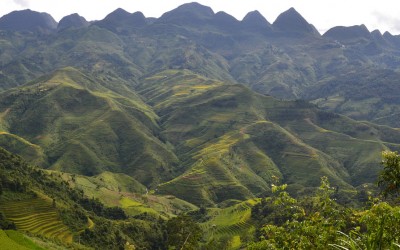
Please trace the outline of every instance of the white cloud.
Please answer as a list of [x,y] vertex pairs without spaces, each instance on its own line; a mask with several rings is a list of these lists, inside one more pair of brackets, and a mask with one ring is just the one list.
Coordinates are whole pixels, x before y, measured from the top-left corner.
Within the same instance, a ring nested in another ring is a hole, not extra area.
[[397,34],[398,33],[400,32],[400,19],[396,17],[392,16],[387,13],[383,13],[378,11],[373,11],[372,14],[375,18],[376,20],[377,26],[383,26],[388,27],[388,30]]
[[15,3],[20,6],[26,8],[28,8],[30,5],[29,0],[13,0],[14,2]]

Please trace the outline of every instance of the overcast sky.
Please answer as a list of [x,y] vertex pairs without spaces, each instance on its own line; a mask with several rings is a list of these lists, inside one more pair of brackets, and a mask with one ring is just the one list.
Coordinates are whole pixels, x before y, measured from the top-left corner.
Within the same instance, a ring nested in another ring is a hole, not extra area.
[[[394,34],[400,34],[400,0],[381,0],[377,1],[373,0],[197,0],[196,2],[209,6],[216,12],[220,11],[224,11],[240,20],[244,17],[247,12],[255,10],[259,10],[267,20],[272,23],[280,13],[293,6],[307,21],[311,23],[322,33],[334,26],[348,26],[361,24],[365,24],[369,30],[379,29],[382,33],[388,31]],[[74,13],[77,13],[89,20],[99,20],[104,18],[107,14],[120,7],[129,12],[142,11],[146,17],[159,17],[165,12],[171,10],[184,3],[194,1],[176,0],[0,0],[0,17],[14,10],[20,10],[29,8],[36,11],[49,13],[58,21],[64,16]]]

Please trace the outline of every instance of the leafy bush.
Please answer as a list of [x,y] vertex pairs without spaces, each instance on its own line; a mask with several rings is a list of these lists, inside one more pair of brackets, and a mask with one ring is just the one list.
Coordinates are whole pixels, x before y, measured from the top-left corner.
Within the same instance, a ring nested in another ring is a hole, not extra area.
[[382,189],[382,194],[386,197],[389,195],[397,195],[400,190],[400,157],[398,153],[389,151],[384,151],[382,154],[383,161],[382,159],[383,170],[380,175],[378,180],[378,184]]
[[178,216],[178,217],[171,219],[166,223],[166,227],[167,235],[166,245],[170,249],[198,249],[202,235],[202,231],[198,224],[197,225],[191,217],[187,216]]
[[4,229],[5,230],[10,229],[15,230],[16,228],[15,224],[13,222],[9,221],[4,217],[3,213],[0,212],[0,229]]

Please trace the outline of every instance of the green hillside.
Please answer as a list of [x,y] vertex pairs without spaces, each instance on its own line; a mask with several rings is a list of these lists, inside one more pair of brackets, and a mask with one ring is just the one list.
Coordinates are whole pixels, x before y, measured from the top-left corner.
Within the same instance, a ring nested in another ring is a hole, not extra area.
[[207,236],[213,244],[220,245],[219,247],[226,249],[240,249],[243,243],[252,239],[255,231],[254,223],[251,220],[252,207],[260,201],[254,200],[249,200],[247,201],[232,205],[225,208],[214,208],[207,211],[207,216],[209,219],[205,222],[200,224]]
[[[106,18],[78,28],[60,30],[57,32],[44,34],[17,30],[1,30],[0,73],[0,89],[5,90],[18,86],[61,68],[72,66],[101,82],[103,86],[119,94],[123,95],[139,84],[141,79],[161,71],[175,69],[183,70],[187,69],[213,79],[244,84],[256,92],[286,99],[308,99],[329,110],[360,119],[397,127],[398,103],[389,95],[399,91],[397,84],[399,64],[399,38],[387,32],[383,34],[378,30],[370,32],[363,24],[349,27],[334,27],[323,35],[309,31],[315,29],[294,9],[283,16],[275,26],[270,24],[260,13],[249,13],[249,17],[240,21],[224,12],[202,11],[210,8],[194,3],[170,11],[163,17],[148,20],[140,13],[117,12]],[[300,20],[305,29],[293,28],[300,24],[292,20]]]
[[67,243],[71,243],[73,235],[69,228],[63,224],[58,215],[56,210],[52,205],[51,201],[39,198],[32,199],[27,199],[22,201],[8,200],[4,200],[0,206],[0,209],[4,214],[7,219],[13,222],[18,230],[25,231],[36,234],[42,235],[48,238],[56,238]]
[[3,249],[27,250],[30,249],[38,250],[42,250],[45,248],[42,248],[37,245],[25,236],[22,234],[15,231],[9,230],[5,230],[7,231],[0,230],[0,245],[1,245]]
[[[366,250],[369,242],[379,242],[372,250],[400,243],[398,200],[392,197],[382,202],[375,185],[382,168],[382,150],[400,151],[399,99],[400,37],[368,30],[366,26],[334,27],[322,35],[293,8],[281,14],[275,22],[269,22],[256,10],[240,20],[222,11],[216,13],[210,8],[197,3],[187,3],[156,18],[146,18],[141,12],[131,13],[119,8],[99,21],[87,22],[77,14],[69,16],[70,21],[50,30],[14,29],[3,25],[13,19],[22,27],[36,24],[31,16],[22,23],[19,15],[43,16],[48,14],[27,10],[14,12],[0,19],[0,249],[310,249],[330,246],[344,249],[348,242]],[[383,166],[390,165],[384,157]]]
[[375,123],[382,124],[394,127],[399,127],[398,119],[399,111],[397,93],[399,73],[388,70],[389,69],[381,70],[367,68],[367,69],[355,72],[350,72],[337,78],[321,82],[319,85],[307,90],[306,98],[310,99],[319,106],[324,109],[337,112],[358,120],[367,120]]
[[107,206],[116,206],[120,207],[129,215],[135,216],[147,213],[154,217],[159,217],[168,218],[173,217],[177,214],[197,209],[194,205],[170,195],[165,196],[155,195],[147,190],[144,186],[128,175],[119,173],[104,172],[98,175],[91,177],[67,173],[60,173],[56,171],[50,171],[50,173],[59,174],[61,175],[61,179],[67,182],[72,188],[76,188],[82,190],[85,195],[97,199]]
[[[283,182],[294,185],[288,189],[300,194],[308,192],[308,187],[316,187],[321,176],[329,176],[333,183],[349,191],[360,184],[374,181],[379,168],[380,151],[390,148],[396,149],[399,143],[397,130],[355,121],[339,115],[324,112],[312,105],[302,101],[287,102],[256,94],[242,85],[228,85],[199,76],[188,71],[166,71],[145,79],[139,86],[139,93],[144,96],[147,103],[153,106],[159,116],[163,136],[174,146],[176,154],[183,161],[179,166],[183,174],[158,186],[158,192],[166,194],[170,193],[196,204],[212,203],[232,199],[247,199],[268,192],[273,175],[280,178]],[[391,133],[390,137],[382,136]]]
[[[147,212],[168,216],[192,206],[182,203],[179,199],[198,205],[204,204],[213,205],[229,200],[245,200],[269,193],[272,180],[276,177],[289,184],[289,190],[296,194],[305,194],[317,186],[321,176],[328,176],[333,185],[339,186],[346,197],[354,196],[356,186],[375,181],[379,170],[380,152],[387,149],[398,150],[400,141],[399,131],[391,128],[353,120],[343,116],[322,111],[315,106],[302,101],[282,101],[272,97],[258,94],[242,85],[213,80],[188,70],[167,70],[141,79],[135,88],[137,92],[127,92],[122,95],[110,90],[101,81],[84,74],[73,68],[64,68],[15,89],[3,92],[1,101],[2,123],[1,142],[4,147],[45,168],[76,174],[92,176],[94,180],[79,176],[74,184],[71,177],[65,177],[72,185],[83,189],[89,197],[95,197],[110,205],[125,207],[132,215]],[[142,194],[151,193],[177,196],[176,203],[164,198],[154,197],[157,202],[153,203],[140,196],[119,198],[125,192]],[[125,173],[118,176],[111,173]]]
[[[123,172],[133,176],[142,183],[151,186],[171,176],[171,168],[177,161],[176,156],[167,147],[164,143],[154,136],[158,130],[157,117],[151,109],[145,104],[132,92],[126,92],[123,96],[110,90],[73,68],[66,68],[57,71],[50,75],[41,78],[22,87],[2,93],[0,108],[4,114],[2,118],[3,134],[11,134],[15,139],[8,144],[3,146],[15,153],[19,153],[28,159],[33,160],[43,167],[88,175],[94,175],[106,170],[117,172]],[[32,148],[39,152],[31,152]],[[25,138],[22,142],[18,138]]]
[[[116,249],[126,246],[150,249],[162,246],[165,240],[162,233],[162,229],[165,219],[175,217],[177,213],[187,212],[197,207],[171,196],[165,197],[135,193],[139,191],[144,191],[142,186],[133,179],[123,174],[104,173],[94,177],[87,177],[53,171],[44,170],[30,166],[19,157],[0,148],[0,230],[0,239],[2,244],[29,249],[95,249],[99,248]],[[109,197],[117,198],[118,204],[113,204]],[[103,197],[104,204],[93,196]],[[122,181],[112,183],[111,179],[117,179]],[[14,228],[19,232],[7,231]],[[95,188],[98,184],[102,188]],[[89,185],[95,186],[92,190]]]

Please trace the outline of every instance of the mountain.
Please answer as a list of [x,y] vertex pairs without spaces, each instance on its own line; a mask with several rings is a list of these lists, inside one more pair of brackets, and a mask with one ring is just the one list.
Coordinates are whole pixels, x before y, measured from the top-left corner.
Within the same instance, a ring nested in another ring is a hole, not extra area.
[[[388,126],[398,126],[396,118],[398,105],[392,94],[399,90],[396,84],[399,63],[395,36],[372,34],[363,26],[344,28],[337,27],[320,36],[310,24],[293,8],[281,14],[272,25],[258,12],[250,12],[241,22],[224,12],[213,13],[212,8],[189,2],[150,22],[141,12],[131,13],[121,9],[115,10],[104,19],[78,29],[66,29],[48,35],[3,31],[0,78],[2,91],[0,95],[1,128],[0,145],[45,168],[90,176],[94,176],[107,171],[126,174],[148,188],[163,194],[172,194],[196,204],[214,205],[234,199],[242,200],[268,193],[273,175],[288,183],[291,191],[300,195],[317,186],[321,175],[327,175],[333,183],[348,191],[362,184],[375,181],[379,165],[379,151],[386,149],[396,149],[399,143],[396,129],[369,123],[374,122]],[[353,29],[359,30],[361,35],[348,38],[346,34]],[[367,121],[356,121],[330,111]],[[79,23],[80,17],[74,14],[71,18]],[[69,23],[67,18],[60,23],[60,27]],[[309,104],[295,99],[305,99],[315,104]]]
[[393,35],[386,31],[383,35],[384,38],[388,41],[394,46],[398,48],[399,48],[400,44],[400,40],[398,35],[396,36]]
[[292,33],[303,33],[308,34],[319,35],[319,33],[315,28],[315,27],[307,22],[294,8],[291,8],[286,11],[280,14],[277,18],[272,25],[276,29],[280,31]]
[[57,30],[61,31],[65,29],[72,28],[76,28],[87,27],[89,24],[84,17],[80,16],[76,13],[69,15],[62,18],[58,24],[57,29]]
[[280,177],[295,193],[302,194],[306,190],[318,185],[320,176],[325,175],[344,190],[350,190],[363,183],[374,182],[378,171],[380,152],[385,149],[398,149],[400,141],[397,130],[355,121],[341,116],[324,112],[305,102],[287,102],[260,95],[241,85],[212,80],[186,70],[168,70],[143,78],[135,88],[137,92],[119,94],[97,79],[88,76],[73,68],[63,68],[18,88],[3,92],[1,96],[0,110],[2,114],[1,127],[2,146],[39,164],[43,167],[61,171],[92,176],[108,171],[125,173],[160,194],[171,194],[197,205],[219,203],[232,199],[244,200],[268,192],[273,176]]
[[140,12],[130,13],[120,8],[114,11],[106,16],[103,20],[95,22],[94,24],[100,27],[105,28],[117,33],[129,32],[130,30],[142,27],[146,25],[147,21],[144,15]]
[[390,70],[379,70],[370,68],[363,71],[350,73],[339,77],[331,81],[327,81],[320,85],[309,89],[308,96],[311,99],[315,99],[315,102],[322,108],[330,110],[350,116],[360,120],[369,120],[381,124],[390,125],[396,127],[400,126],[397,118],[399,113],[398,100],[396,94],[398,86],[398,81],[396,80],[399,76],[399,72],[394,72]]
[[[0,148],[0,170],[1,174],[0,187],[2,187],[0,194],[0,240],[2,247],[17,249],[46,249],[69,248],[79,249],[96,248],[106,248],[111,249],[117,246],[123,247],[127,245],[152,249],[160,245],[165,244],[161,233],[162,219],[169,215],[165,209],[162,214],[156,211],[156,207],[161,205],[173,207],[176,212],[196,209],[196,207],[175,198],[150,195],[145,197],[153,200],[145,202],[145,198],[131,192],[140,190],[140,185],[130,178],[122,174],[103,173],[103,174],[92,178],[76,175],[70,175],[55,171],[46,171],[29,165],[19,157]],[[127,214],[132,215],[132,203],[138,209],[145,211],[146,216],[128,219]],[[105,205],[92,196],[99,194],[103,199],[113,197]],[[121,236],[119,242],[114,240]]]
[[[347,188],[371,181],[379,167],[377,159],[381,151],[387,147],[398,147],[398,136],[395,129],[384,130],[372,124],[357,122],[341,116],[327,113],[319,110],[314,106],[300,102],[283,102],[270,97],[258,95],[240,85],[229,85],[200,78],[189,72],[163,72],[146,80],[140,86],[140,93],[155,110],[160,117],[164,135],[167,141],[173,144],[179,157],[184,163],[184,174],[158,187],[160,193],[170,193],[196,204],[207,202],[219,202],[229,199],[245,199],[267,191],[273,175],[279,177],[286,183],[293,184],[296,191],[301,193],[303,188],[318,182],[320,175],[327,175],[337,185]],[[388,132],[393,134],[394,138],[384,137]],[[371,143],[365,142],[371,139]]]
[[135,177],[143,184],[151,186],[157,183],[162,179],[166,180],[172,176],[170,172],[171,168],[177,161],[176,156],[154,135],[157,130],[157,115],[133,93],[127,92],[125,96],[115,93],[73,68],[66,68],[57,71],[25,86],[21,89],[12,90],[2,93],[2,110],[6,111],[2,119],[3,136],[14,135],[15,139],[24,142],[19,136],[28,140],[21,144],[21,149],[17,153],[28,151],[24,148],[37,148],[46,156],[37,160],[43,167],[76,173],[91,175],[99,174],[104,170],[127,173]]
[[241,22],[242,26],[247,30],[251,30],[256,31],[265,32],[269,31],[270,33],[272,30],[271,24],[262,16],[260,12],[256,11],[248,12]]
[[390,44],[383,36],[382,34],[379,30],[375,30],[371,32],[372,39],[378,44],[381,46],[387,47],[391,45]]
[[23,31],[34,31],[51,32],[57,28],[57,23],[49,14],[45,13],[41,13],[27,9],[26,10],[14,11],[0,18],[0,30]]
[[210,19],[214,16],[213,10],[209,7],[194,2],[192,3],[188,3],[184,4],[173,10],[165,13],[156,21],[160,23],[165,23],[179,25],[198,25],[205,24]]
[[231,30],[229,31],[233,32],[239,28],[240,23],[237,19],[230,15],[222,11],[216,13],[214,18],[213,21],[214,25],[218,27],[222,30],[226,31]]
[[365,25],[356,25],[354,26],[346,27],[340,26],[334,27],[328,30],[323,36],[332,39],[340,41],[348,40],[353,39],[359,39],[364,38],[368,39],[372,37],[370,33]]
[[[0,18],[0,89],[0,245],[42,248],[105,249],[182,249],[193,233],[203,231],[202,247],[213,249],[241,249],[257,238],[257,230],[269,220],[280,224],[281,232],[288,231],[281,226],[298,225],[299,218],[308,229],[319,231],[316,225],[326,228],[326,214],[346,214],[346,218],[358,216],[360,212],[350,213],[328,197],[333,196],[341,204],[363,206],[374,187],[381,168],[381,155],[384,150],[400,151],[400,105],[397,94],[400,90],[400,36],[377,30],[370,32],[366,26],[334,27],[322,35],[293,8],[284,12],[271,24],[257,11],[250,12],[241,21],[222,11],[216,13],[210,8],[197,3],[188,3],[166,13],[159,18],[147,18],[140,12],[130,13],[122,9],[114,10],[102,20],[89,22],[76,13],[48,26],[49,15],[30,11],[14,12]],[[348,225],[343,222],[343,228],[335,227],[333,232],[348,230]],[[171,242],[177,234],[182,241],[173,246]],[[287,215],[296,219],[287,224]],[[179,229],[173,238],[170,230]]]

